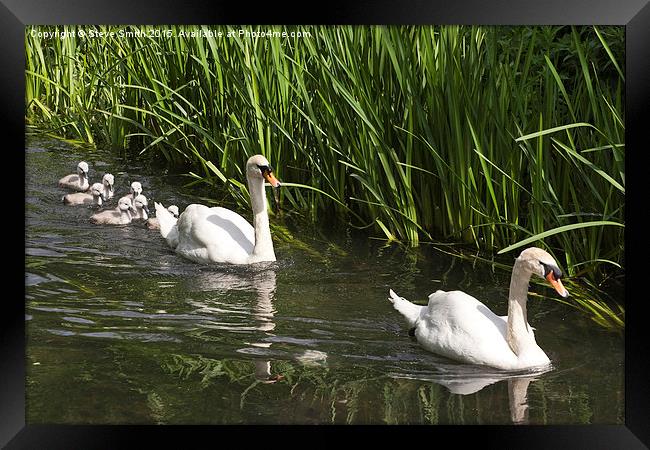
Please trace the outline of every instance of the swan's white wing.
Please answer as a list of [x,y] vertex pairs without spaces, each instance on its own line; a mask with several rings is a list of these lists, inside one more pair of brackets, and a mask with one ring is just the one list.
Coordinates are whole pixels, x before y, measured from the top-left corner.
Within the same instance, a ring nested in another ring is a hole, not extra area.
[[416,336],[420,344],[428,350],[459,361],[477,364],[483,364],[505,368],[518,362],[516,356],[512,351],[506,341],[506,323],[503,318],[496,315],[478,300],[462,291],[438,291],[429,296],[429,305],[423,309],[416,330]]
[[251,224],[238,214],[225,208],[219,207],[209,208],[205,205],[193,204],[188,206],[178,219],[178,245],[175,250],[183,256],[198,262],[222,262],[238,264],[246,264],[254,249],[255,237],[254,229]]

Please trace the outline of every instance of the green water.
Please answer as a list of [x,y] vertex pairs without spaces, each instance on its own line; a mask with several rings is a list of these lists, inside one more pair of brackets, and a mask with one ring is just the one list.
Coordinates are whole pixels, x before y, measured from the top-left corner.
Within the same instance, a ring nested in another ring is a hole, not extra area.
[[[83,159],[89,163],[91,182],[98,181],[105,171],[115,174],[117,197],[126,193],[131,180],[141,181],[150,205],[155,201],[184,207],[197,200],[180,179],[160,174],[145,162],[123,160],[108,152],[83,150],[58,141],[32,138],[27,140],[26,245],[27,423],[130,424],[624,424],[624,337],[599,327],[580,312],[550,299],[553,291],[535,286],[531,289],[548,297],[529,300],[528,320],[536,330],[537,341],[554,363],[548,372],[508,374],[487,368],[458,364],[425,351],[408,335],[408,326],[387,300],[388,288],[421,304],[432,291],[461,289],[478,298],[499,315],[505,315],[509,274],[427,249],[408,251],[360,236],[315,229],[296,229],[287,221],[271,220],[289,230],[296,240],[282,239],[278,230],[273,231],[277,262],[253,267],[203,266],[184,260],[172,252],[157,232],[134,224],[123,227],[96,226],[87,221],[93,211],[85,207],[66,207],[60,202],[64,192],[55,185]],[[250,211],[237,211],[248,218]]]

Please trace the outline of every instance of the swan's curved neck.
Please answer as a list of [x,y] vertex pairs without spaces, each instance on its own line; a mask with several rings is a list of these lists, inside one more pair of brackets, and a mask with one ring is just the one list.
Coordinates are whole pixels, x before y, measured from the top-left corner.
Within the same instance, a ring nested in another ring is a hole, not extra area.
[[248,177],[248,184],[251,200],[251,204],[254,216],[253,221],[255,236],[255,242],[252,256],[254,260],[265,261],[275,261],[275,257],[269,224],[266,197],[264,189],[264,182],[262,178],[257,179]]
[[507,342],[514,353],[519,356],[527,345],[534,341],[529,333],[527,319],[527,311],[526,307],[528,287],[531,273],[524,269],[524,268],[518,259],[513,268],[510,286],[508,307],[507,330]]

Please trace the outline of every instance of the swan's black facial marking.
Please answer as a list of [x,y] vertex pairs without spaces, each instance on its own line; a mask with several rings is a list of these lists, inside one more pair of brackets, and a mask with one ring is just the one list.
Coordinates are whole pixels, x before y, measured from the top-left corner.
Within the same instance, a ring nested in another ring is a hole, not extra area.
[[281,184],[275,177],[272,172],[273,168],[269,165],[263,165],[257,164],[256,166],[260,171],[262,176],[272,187],[277,188],[281,186]]
[[558,280],[562,278],[562,273],[560,269],[558,267],[551,264],[547,264],[540,261],[540,264],[543,266],[544,270],[544,276],[547,277],[552,271],[554,279]]
[[273,171],[273,168],[269,165],[257,165],[258,168],[261,172],[263,174],[269,173]]

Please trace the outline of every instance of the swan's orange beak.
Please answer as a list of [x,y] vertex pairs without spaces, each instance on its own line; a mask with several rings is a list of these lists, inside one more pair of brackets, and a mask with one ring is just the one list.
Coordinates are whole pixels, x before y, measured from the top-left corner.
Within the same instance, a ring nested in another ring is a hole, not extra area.
[[553,271],[550,271],[546,276],[546,278],[554,289],[556,290],[559,295],[565,298],[568,297],[569,293],[568,292],[564,287],[560,279],[555,278]]
[[277,188],[281,186],[281,183],[275,177],[271,171],[267,171],[263,172],[263,176],[265,179],[272,187]]

